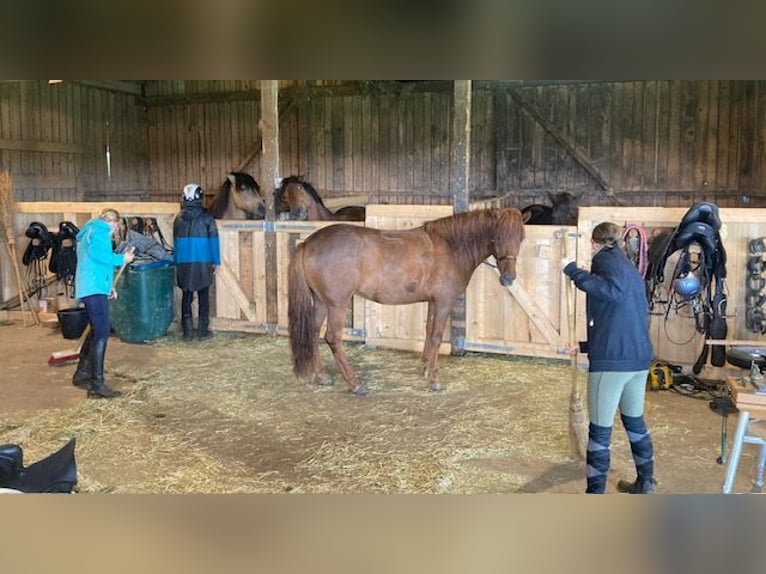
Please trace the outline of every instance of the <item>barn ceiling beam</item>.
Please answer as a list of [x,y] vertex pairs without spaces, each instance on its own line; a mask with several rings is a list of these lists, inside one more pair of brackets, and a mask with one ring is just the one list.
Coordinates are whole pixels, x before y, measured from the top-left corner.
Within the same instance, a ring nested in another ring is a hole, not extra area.
[[[402,94],[428,92],[451,93],[453,81],[430,81],[403,82],[382,80],[384,81],[357,81],[339,86],[327,86],[299,85],[280,88],[280,97],[302,98],[307,99],[325,97],[331,97],[378,93],[383,94]],[[180,105],[244,101],[260,101],[261,95],[261,89],[227,92],[214,92],[160,96],[150,96],[142,99],[142,103],[147,107],[154,107]]]
[[139,97],[143,95],[142,85],[138,81],[116,80],[72,80],[71,82],[86,86],[117,92],[125,93]]
[[580,165],[593,177],[606,193],[607,196],[619,203],[623,201],[616,196],[613,188],[597,167],[593,163],[586,153],[579,148],[576,143],[567,136],[559,131],[555,125],[544,117],[537,109],[534,105],[521,95],[517,88],[513,87],[509,87],[507,91],[514,101],[560,145],[571,155],[576,162]]

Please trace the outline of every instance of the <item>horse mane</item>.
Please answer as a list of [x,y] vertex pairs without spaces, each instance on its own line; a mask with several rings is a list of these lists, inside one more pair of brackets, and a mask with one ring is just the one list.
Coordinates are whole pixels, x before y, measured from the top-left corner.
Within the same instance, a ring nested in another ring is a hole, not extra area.
[[[253,176],[248,173],[242,172],[230,172],[229,175],[235,176],[235,180],[238,184],[237,187],[241,187],[239,186],[240,180],[244,180],[244,185],[253,189],[261,196],[261,189],[259,185]],[[231,183],[227,176],[226,182]]]
[[293,183],[302,186],[305,191],[309,194],[316,203],[326,208],[325,204],[312,184],[302,178],[302,176],[292,175],[283,179],[278,190],[281,195],[289,184]]
[[525,231],[521,213],[516,209],[492,208],[479,210],[463,212],[431,221],[424,224],[424,230],[428,233],[443,238],[459,260],[479,262],[486,257],[487,242],[496,239],[495,233],[499,230],[505,230],[509,229],[511,234],[518,236],[519,241],[523,240]]
[[217,219],[222,217],[228,206],[232,184],[230,180],[227,177],[219,190],[213,198],[208,209],[212,216]]

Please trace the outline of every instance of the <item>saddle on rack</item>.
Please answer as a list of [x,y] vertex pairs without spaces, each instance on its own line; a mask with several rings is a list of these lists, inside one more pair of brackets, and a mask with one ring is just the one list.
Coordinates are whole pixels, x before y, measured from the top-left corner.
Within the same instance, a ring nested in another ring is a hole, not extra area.
[[10,444],[0,445],[0,488],[14,490],[24,493],[71,493],[77,483],[77,470],[74,454],[76,439],[72,438],[64,447],[45,458],[27,467],[23,467],[23,449],[18,445]]

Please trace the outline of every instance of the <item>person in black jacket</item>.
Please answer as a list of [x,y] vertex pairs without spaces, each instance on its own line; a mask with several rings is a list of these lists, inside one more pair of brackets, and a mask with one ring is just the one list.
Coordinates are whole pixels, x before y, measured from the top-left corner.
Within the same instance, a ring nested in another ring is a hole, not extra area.
[[190,341],[193,337],[192,301],[196,291],[198,299],[198,328],[197,332],[199,339],[205,339],[212,335],[209,329],[209,289],[213,281],[214,275],[220,263],[219,243],[217,227],[214,219],[202,206],[203,189],[197,184],[189,184],[184,187],[181,200],[182,210],[175,218],[173,227],[174,235],[174,259],[176,267],[176,282],[182,291],[182,319],[183,340]]
[[572,279],[577,287],[586,293],[587,351],[589,362],[588,388],[589,436],[587,455],[587,493],[604,493],[610,462],[610,449],[612,425],[618,408],[628,437],[638,476],[634,482],[619,481],[617,488],[619,492],[642,493],[654,493],[654,455],[651,437],[644,420],[644,402],[647,376],[654,354],[649,335],[649,314],[643,278],[621,248],[621,229],[613,223],[605,222],[596,226],[591,234],[594,252],[590,271],[579,269],[575,262],[565,262],[563,272]]

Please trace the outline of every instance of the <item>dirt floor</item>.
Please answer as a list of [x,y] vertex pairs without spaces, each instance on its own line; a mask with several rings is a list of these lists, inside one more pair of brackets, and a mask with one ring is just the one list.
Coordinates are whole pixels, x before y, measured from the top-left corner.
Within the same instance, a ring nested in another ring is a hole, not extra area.
[[[571,453],[568,437],[569,368],[567,363],[475,354],[441,358],[440,371],[447,390],[437,393],[428,392],[415,354],[348,345],[351,362],[371,390],[367,397],[351,396],[342,380],[333,387],[316,387],[293,378],[287,338],[217,332],[211,340],[185,343],[174,332],[150,345],[125,344],[113,335],[107,352],[107,382],[126,395],[113,401],[87,400],[83,391],[70,385],[74,366],[52,367],[46,363],[50,353],[76,347],[77,341],[64,340],[59,331],[45,327],[25,327],[19,321],[1,327],[0,442],[23,445],[26,465],[40,459],[76,436],[80,492],[151,493],[158,492],[579,493],[584,490],[584,463]],[[655,441],[658,493],[719,493],[725,468],[720,465],[722,418],[710,409],[707,392],[689,396],[670,391],[656,391],[647,395],[647,420]],[[614,492],[617,479],[635,476],[623,430],[615,426],[608,492]],[[734,490],[749,493],[754,462],[753,447],[746,446]],[[728,417],[728,433],[733,434],[736,417]],[[332,359],[323,344],[322,355],[328,366]]]

